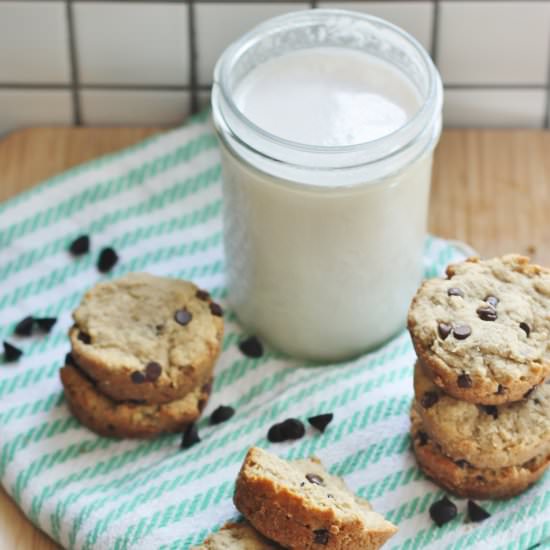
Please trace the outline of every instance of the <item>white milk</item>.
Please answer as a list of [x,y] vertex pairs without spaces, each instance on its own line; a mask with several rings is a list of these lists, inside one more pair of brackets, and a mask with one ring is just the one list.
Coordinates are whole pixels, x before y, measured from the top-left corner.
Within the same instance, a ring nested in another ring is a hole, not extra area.
[[[239,113],[235,123],[218,89],[213,92],[214,119],[221,142],[224,186],[224,223],[227,277],[230,302],[244,326],[278,349],[293,356],[326,361],[348,358],[380,344],[404,327],[408,305],[422,277],[422,251],[425,237],[433,146],[440,132],[437,122],[412,141],[420,143],[405,161],[400,155],[411,147],[393,146],[393,140],[421,108],[423,100],[411,83],[388,63],[360,51],[342,48],[319,47],[291,52],[271,58],[249,71],[232,90],[232,99]],[[324,166],[356,146],[361,160],[363,147],[378,147],[378,160],[342,169]],[[302,149],[319,161],[302,167]],[[242,114],[247,127],[238,126]]]

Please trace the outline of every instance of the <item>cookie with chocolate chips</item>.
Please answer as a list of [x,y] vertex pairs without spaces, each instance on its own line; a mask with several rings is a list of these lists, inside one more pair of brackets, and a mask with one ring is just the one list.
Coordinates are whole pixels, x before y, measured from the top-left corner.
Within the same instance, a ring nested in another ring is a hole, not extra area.
[[[540,455],[550,454],[550,385],[544,384],[540,385],[525,398],[517,402],[500,405],[478,405],[457,399],[442,392],[425,373],[420,363],[416,363],[414,376],[415,400],[415,408],[422,420],[425,432],[441,445],[443,452],[457,460],[465,461],[477,468],[500,468],[522,464]],[[430,396],[428,401],[432,406],[426,407],[426,396]]]
[[223,317],[211,311],[214,303],[207,292],[199,289],[191,282],[139,273],[134,273],[115,280],[99,283],[85,294],[79,306],[73,313],[74,325],[69,332],[73,355],[80,368],[96,382],[98,391],[117,401],[140,400],[152,404],[167,403],[184,397],[206,378],[210,377],[221,346],[224,324]]
[[529,263],[527,258],[515,254],[488,260],[473,258],[447,268],[447,278],[430,279],[424,282],[413,299],[408,316],[408,326],[416,352],[435,384],[454,397],[474,403],[494,405],[521,400],[527,391],[544,381],[550,374],[550,270]]

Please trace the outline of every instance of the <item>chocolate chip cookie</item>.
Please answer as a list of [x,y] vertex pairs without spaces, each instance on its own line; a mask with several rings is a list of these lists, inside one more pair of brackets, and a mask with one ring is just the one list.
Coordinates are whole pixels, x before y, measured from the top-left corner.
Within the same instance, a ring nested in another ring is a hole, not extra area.
[[448,267],[446,279],[431,279],[424,282],[413,299],[408,316],[408,327],[418,356],[426,366],[428,373],[435,383],[446,392],[460,399],[480,404],[495,405],[520,400],[528,391],[550,375],[550,271],[529,263],[527,258],[514,255],[482,261],[475,257]]
[[329,550],[369,550],[378,548],[396,532],[397,528],[373,510],[367,502],[355,496],[346,486],[342,480],[327,473],[319,461],[315,458],[288,462],[262,449],[252,447],[247,454],[237,480],[234,501],[237,508],[257,531],[286,548],[299,548],[303,550],[322,548]]
[[412,408],[411,413],[411,435],[415,454],[419,465],[425,474],[445,489],[461,497],[484,499],[502,499],[514,496],[524,491],[541,477],[550,463],[550,455],[539,455],[522,464],[495,469],[485,468],[477,468],[463,460],[455,460],[444,454],[440,446],[428,435],[416,410]]
[[65,398],[72,412],[83,424],[96,433],[108,437],[133,438],[150,438],[163,433],[178,433],[197,420],[208,399],[211,387],[211,382],[201,384],[185,397],[167,404],[150,405],[134,402],[117,402],[99,392],[92,381],[74,363],[65,365],[59,373],[65,392]]
[[464,460],[478,468],[501,468],[525,463],[537,456],[550,454],[550,385],[544,384],[537,387],[521,400],[513,403],[501,405],[480,405],[458,400],[442,392],[429,378],[418,361],[415,368],[414,384],[416,397],[415,407],[421,418],[426,432],[441,446],[444,453],[456,459]]
[[218,532],[211,535],[199,546],[193,548],[192,550],[274,550],[281,549],[281,547],[262,536],[247,523],[228,523],[221,528]]
[[166,403],[184,397],[202,381],[210,376],[219,353],[223,335],[223,310],[210,297],[208,293],[185,281],[141,273],[128,275],[116,280],[100,283],[87,292],[73,315],[75,323],[69,333],[74,357],[80,368],[96,381],[98,390],[115,400],[142,400],[152,404]]

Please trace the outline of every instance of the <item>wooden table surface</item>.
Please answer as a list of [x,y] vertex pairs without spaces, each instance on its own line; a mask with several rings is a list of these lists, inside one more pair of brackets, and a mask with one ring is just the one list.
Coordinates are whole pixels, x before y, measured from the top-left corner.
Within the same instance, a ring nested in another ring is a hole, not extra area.
[[[540,263],[550,266],[550,132],[525,130],[504,131],[474,130],[449,130],[444,132],[436,154],[430,213],[430,231],[441,236],[465,241],[485,256],[514,252],[527,254]],[[17,132],[0,141],[0,201],[34,185],[38,182],[63,170],[102,154],[125,147],[159,131],[154,128],[43,128]],[[14,550],[51,550],[58,547],[27,521],[1,489],[0,492],[0,548]]]

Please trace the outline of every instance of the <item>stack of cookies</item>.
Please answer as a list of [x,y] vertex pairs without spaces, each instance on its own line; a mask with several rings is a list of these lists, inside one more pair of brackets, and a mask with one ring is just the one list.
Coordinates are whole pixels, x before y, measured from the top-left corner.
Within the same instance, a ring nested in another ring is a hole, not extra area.
[[100,283],[87,292],[73,314],[74,324],[69,333],[72,348],[60,373],[66,399],[73,413],[83,424],[100,435],[115,437],[147,438],[168,432],[182,432],[197,420],[209,397],[214,366],[220,351],[223,334],[223,312],[221,307],[211,299],[208,293],[185,281],[142,274],[130,274],[117,280]]
[[527,258],[511,255],[484,261],[474,258],[447,268],[447,279],[432,279],[424,282],[413,300],[409,313],[408,326],[418,358],[415,368],[415,398],[411,412],[413,447],[420,466],[426,474],[446,489],[460,496],[475,498],[506,498],[520,493],[542,476],[550,461],[550,385],[545,383],[550,374],[550,271],[529,263]]

